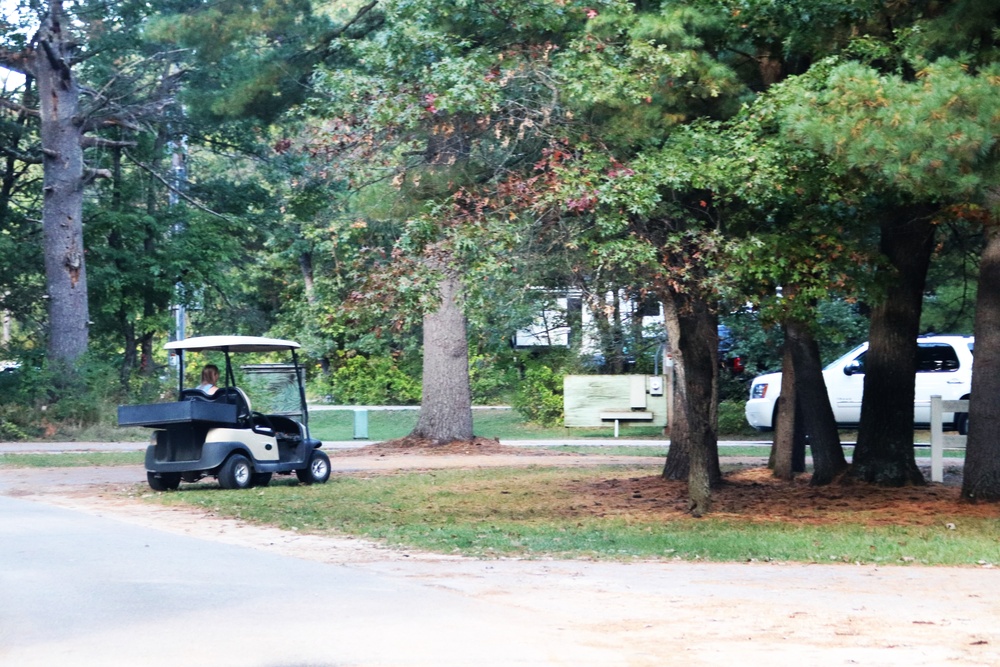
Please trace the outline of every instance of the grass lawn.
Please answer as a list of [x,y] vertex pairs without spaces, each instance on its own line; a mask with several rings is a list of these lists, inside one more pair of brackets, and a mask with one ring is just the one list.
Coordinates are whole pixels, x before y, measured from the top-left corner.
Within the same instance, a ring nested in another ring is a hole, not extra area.
[[[473,410],[475,436],[508,440],[549,439],[553,440],[608,439],[615,437],[613,424],[600,428],[568,428],[560,426],[548,427],[527,423],[514,409],[485,409]],[[411,432],[418,418],[418,410],[368,410],[368,440],[379,441],[404,437]],[[313,436],[325,441],[351,441],[354,435],[354,411],[350,409],[314,410],[310,412],[310,428]],[[639,424],[621,423],[619,437],[628,439],[666,440],[662,428]],[[725,430],[720,420],[720,440],[769,440],[773,434],[755,431],[743,422],[737,426]],[[918,443],[929,443],[929,431],[915,431],[915,438]],[[840,431],[842,442],[853,442],[857,435],[855,431]],[[724,423],[732,424],[739,420],[729,419]],[[921,456],[919,447],[916,455]]]
[[[563,439],[610,438],[614,436],[613,424],[603,428],[585,428],[545,427],[527,423],[512,409],[475,409],[473,413],[475,435],[487,438],[498,438],[506,440],[523,439]],[[370,440],[386,440],[404,437],[413,429],[418,417],[418,410],[369,410],[368,415],[368,434]],[[353,439],[354,410],[316,410],[310,412],[310,429],[313,436],[327,441],[345,441]],[[661,427],[622,424],[619,437],[649,439],[664,439]]]
[[[955,565],[1000,564],[1000,513],[990,517],[962,515],[961,505],[947,499],[932,520],[891,509],[888,514],[837,507],[837,503],[820,503],[824,519],[792,520],[754,510],[749,515],[730,510],[697,520],[684,515],[682,498],[655,506],[630,489],[641,481],[648,488],[669,484],[656,478],[660,466],[568,468],[539,467],[349,475],[337,474],[326,485],[304,486],[284,481],[250,491],[222,491],[209,485],[185,487],[179,492],[146,495],[169,505],[194,505],[217,514],[302,532],[357,535],[401,547],[478,557],[547,557],[627,560],[637,558],[727,561],[777,561]],[[794,493],[816,493],[807,487]]]
[[[885,490],[862,486],[817,488],[768,482],[765,470],[759,479],[730,482],[715,493],[717,512],[699,520],[685,515],[686,485],[658,478],[662,463],[563,468],[526,457],[525,466],[491,469],[336,473],[326,485],[305,486],[280,477],[270,487],[224,492],[211,480],[182,487],[180,492],[152,493],[137,481],[140,495],[149,501],[211,509],[214,514],[306,532],[367,537],[394,546],[479,557],[715,560],[719,561],[776,561],[963,565],[1000,564],[1000,510],[994,505],[957,503],[957,489],[938,486]],[[56,454],[0,454],[0,467],[141,465],[143,452],[84,452]],[[667,453],[662,445],[618,447],[554,447],[555,451],[662,457]],[[722,447],[724,469],[732,456],[766,456],[768,447]]]

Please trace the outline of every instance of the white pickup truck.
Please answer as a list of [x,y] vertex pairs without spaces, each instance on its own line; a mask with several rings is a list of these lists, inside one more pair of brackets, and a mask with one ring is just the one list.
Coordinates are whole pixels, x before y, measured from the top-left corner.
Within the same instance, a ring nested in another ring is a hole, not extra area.
[[[922,336],[918,341],[918,359],[915,380],[914,426],[924,426],[930,424],[930,396],[939,395],[944,400],[968,399],[971,386],[974,340],[973,336],[946,335]],[[836,422],[841,427],[856,426],[860,420],[865,368],[865,359],[868,347],[866,342],[824,368],[823,374]],[[781,373],[772,373],[756,377],[751,384],[750,397],[745,408],[745,415],[750,425],[759,430],[770,430],[774,427],[776,406],[781,386]],[[946,413],[943,420],[963,434],[967,431],[967,413]]]

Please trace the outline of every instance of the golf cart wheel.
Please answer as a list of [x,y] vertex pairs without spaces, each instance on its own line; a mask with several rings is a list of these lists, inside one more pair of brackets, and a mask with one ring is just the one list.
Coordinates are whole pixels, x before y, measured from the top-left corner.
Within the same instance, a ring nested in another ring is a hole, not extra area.
[[252,485],[253,477],[253,471],[249,460],[244,456],[240,454],[232,454],[223,464],[218,473],[218,479],[220,486],[224,489],[244,489],[248,488]]
[[313,450],[310,457],[308,466],[302,469],[296,470],[296,475],[299,481],[304,484],[324,483],[329,479],[331,471],[330,461],[327,455],[323,452],[319,450]]
[[267,472],[265,473],[254,473],[252,477],[252,482],[253,486],[260,487],[264,487],[268,486],[270,482],[272,477],[272,473]]
[[147,472],[147,480],[150,488],[156,491],[176,490],[179,486],[181,479],[180,473],[159,473]]

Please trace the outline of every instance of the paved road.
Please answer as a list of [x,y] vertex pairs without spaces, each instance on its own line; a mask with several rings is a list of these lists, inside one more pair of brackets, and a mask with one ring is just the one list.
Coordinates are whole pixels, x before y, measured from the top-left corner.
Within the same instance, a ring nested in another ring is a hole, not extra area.
[[[1000,664],[999,571],[978,569],[686,563],[617,563],[402,557],[329,563],[329,538],[301,536],[161,509],[154,527],[119,513],[71,510],[36,501],[0,496],[0,663],[6,667],[211,665],[215,666],[502,667],[521,665],[591,667],[682,667],[748,665],[833,667],[852,664],[933,667],[946,664],[971,667]],[[207,527],[219,536],[202,539]],[[272,548],[260,536],[281,544]]]
[[622,665],[612,651],[569,644],[538,614],[485,603],[451,592],[386,575],[277,555],[260,550],[192,538],[21,499],[0,497],[0,662],[7,667],[69,665],[439,665]]

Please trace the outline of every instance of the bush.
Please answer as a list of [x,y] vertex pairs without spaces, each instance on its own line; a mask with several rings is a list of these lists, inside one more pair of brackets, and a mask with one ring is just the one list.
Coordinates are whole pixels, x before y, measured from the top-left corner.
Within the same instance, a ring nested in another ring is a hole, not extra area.
[[746,420],[744,409],[745,405],[745,401],[731,401],[727,400],[720,403],[718,409],[718,435],[736,436],[739,435],[746,436],[753,435],[757,433],[749,424]]
[[116,369],[110,364],[91,358],[86,358],[73,367],[38,359],[24,359],[19,369],[0,372],[0,395],[4,396],[4,407],[0,414],[0,439],[11,440],[58,437],[72,438],[82,430],[98,425],[116,426],[117,406],[122,398],[122,390]]
[[516,368],[509,360],[505,361],[499,355],[490,353],[479,355],[470,352],[469,365],[472,398],[475,404],[486,405],[494,405],[503,403],[509,400],[518,383],[518,373]]
[[750,386],[753,376],[751,372],[747,371],[738,374],[733,373],[726,369],[720,367],[718,379],[718,397],[720,402],[726,401],[739,402],[747,400]]
[[31,436],[29,432],[23,426],[18,423],[18,419],[24,417],[24,411],[18,406],[5,406],[0,415],[0,441],[19,441],[28,440]]
[[401,370],[392,357],[378,356],[368,357],[347,353],[340,353],[340,363],[325,385],[319,387],[321,394],[332,394],[334,401],[341,404],[356,405],[375,405],[412,404],[419,403],[421,396],[421,386],[419,378],[415,378]]
[[561,424],[563,417],[563,374],[548,367],[539,365],[527,369],[513,401],[513,407],[522,417],[531,422],[546,426],[553,426]]

